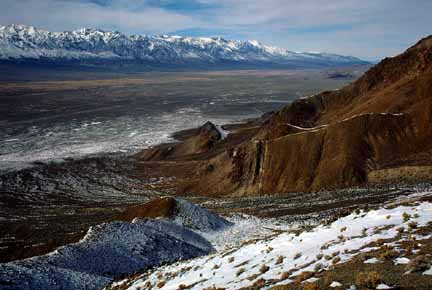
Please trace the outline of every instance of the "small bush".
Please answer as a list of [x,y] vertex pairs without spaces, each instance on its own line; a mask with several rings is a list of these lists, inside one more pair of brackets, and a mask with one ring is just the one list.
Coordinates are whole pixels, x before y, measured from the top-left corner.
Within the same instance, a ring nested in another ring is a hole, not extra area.
[[303,286],[303,290],[318,290],[319,288],[317,284],[313,283],[307,283]]
[[234,261],[234,257],[229,257],[228,260],[229,263],[232,263]]
[[360,272],[355,275],[355,285],[363,288],[371,288],[375,289],[382,279],[379,273],[374,271],[369,271],[371,272]]
[[252,287],[253,286],[252,290],[253,289],[260,289],[265,286],[266,282],[266,280],[262,278],[259,279],[253,283]]
[[162,281],[160,281],[155,285],[159,288],[162,288],[166,283],[163,279]]
[[259,277],[261,275],[257,274],[254,274],[246,278],[247,280],[252,281]]
[[403,217],[403,221],[406,222],[412,217],[408,214],[409,213],[403,212],[402,217]]
[[294,257],[294,260],[299,259],[302,255],[300,252],[298,253],[296,253]]
[[285,256],[278,256],[276,262],[276,264],[280,264],[283,263],[284,257]]
[[408,263],[408,267],[409,271],[414,272],[423,272],[427,270],[430,266],[425,256],[421,255],[419,255],[413,259]]
[[337,251],[332,253],[332,257],[335,257],[339,255],[340,253],[340,251]]
[[270,269],[270,267],[264,264],[264,265],[261,266],[259,271],[261,272],[259,273],[263,273],[262,274],[266,272]]
[[341,261],[341,258],[338,256],[337,256],[333,258],[332,263],[332,264],[336,264]]
[[316,258],[317,260],[321,260],[323,258],[323,254],[322,253],[318,253],[320,254],[317,254]]
[[415,213],[413,216],[413,218],[419,218],[420,217],[418,213]]
[[316,272],[320,272],[323,268],[323,264],[319,263],[317,263],[314,268],[315,273]]
[[280,280],[285,280],[289,278],[290,276],[290,272],[283,272],[281,275]]
[[241,274],[245,272],[245,268],[241,268],[236,272],[236,276],[240,276]]
[[362,235],[363,237],[367,235],[367,228],[363,228],[362,231]]
[[347,230],[347,227],[345,226],[341,228],[340,231],[341,232],[343,232]]
[[417,222],[413,221],[412,221],[408,223],[408,227],[411,229],[416,229],[418,226]]
[[377,240],[376,240],[375,244],[376,246],[380,246],[384,245],[384,241],[385,242],[383,239],[379,239]]
[[296,277],[296,281],[300,283],[301,282],[306,280],[312,277],[313,277],[314,273],[312,272],[307,271],[303,272],[297,276]]
[[405,230],[405,228],[404,227],[400,227],[395,230],[400,234],[402,234]]
[[398,252],[393,249],[393,247],[385,245],[381,248],[381,252],[379,256],[381,260],[389,260],[394,258],[398,256],[399,254]]

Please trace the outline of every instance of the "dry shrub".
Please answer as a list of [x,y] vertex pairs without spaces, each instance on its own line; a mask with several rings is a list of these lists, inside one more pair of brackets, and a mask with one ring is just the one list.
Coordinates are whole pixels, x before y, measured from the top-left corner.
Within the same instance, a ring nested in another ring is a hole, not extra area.
[[262,274],[266,272],[270,269],[270,267],[264,264],[264,265],[261,266],[259,271],[261,272],[259,273],[263,273]]
[[427,270],[430,266],[424,255],[420,255],[412,259],[411,259],[407,266],[409,271],[414,272],[423,272]]
[[336,251],[332,253],[332,257],[335,257],[339,255],[340,253],[340,251]]
[[228,260],[229,263],[232,263],[234,261],[234,257],[229,257]]
[[260,289],[265,286],[266,282],[266,280],[262,278],[259,279],[252,284],[254,285],[252,285],[254,289]]
[[307,283],[303,286],[303,290],[318,290],[319,288],[317,284],[313,283]]
[[385,246],[381,247],[381,252],[379,256],[381,260],[389,260],[394,258],[398,256],[400,254],[396,251],[395,251],[393,247],[387,245],[383,245]]
[[280,264],[283,263],[284,257],[285,256],[278,256],[277,261],[276,259],[276,264]]
[[245,268],[241,268],[236,272],[236,276],[240,276],[241,274],[245,272]]
[[260,276],[260,274],[254,274],[246,278],[247,280],[252,281],[256,279],[256,278]]
[[283,272],[281,275],[280,280],[285,280],[289,278],[291,274],[290,272]]
[[382,279],[379,273],[375,271],[372,271],[368,272],[360,272],[355,274],[355,282],[356,286],[358,286],[362,288],[371,288],[375,289],[377,286],[382,280]]
[[306,272],[303,272],[295,277],[296,281],[299,283],[308,279],[314,276],[314,273],[309,271],[304,271]]
[[319,263],[317,263],[314,268],[314,271],[317,272],[321,271],[323,268],[323,264]]
[[417,222],[413,221],[412,221],[408,223],[408,227],[411,229],[416,229],[418,226]]
[[337,256],[333,258],[332,263],[332,264],[336,264],[341,261],[341,258],[338,256]]
[[294,257],[294,260],[299,259],[302,255],[302,253],[298,252],[300,253],[296,253]]
[[167,283],[163,280],[160,280],[162,281],[160,281],[155,285],[159,288],[161,288]]
[[383,245],[385,241],[382,239],[378,239],[375,243],[376,246],[382,246]]
[[403,221],[406,222],[412,217],[408,214],[409,213],[403,212],[402,217],[403,217]]

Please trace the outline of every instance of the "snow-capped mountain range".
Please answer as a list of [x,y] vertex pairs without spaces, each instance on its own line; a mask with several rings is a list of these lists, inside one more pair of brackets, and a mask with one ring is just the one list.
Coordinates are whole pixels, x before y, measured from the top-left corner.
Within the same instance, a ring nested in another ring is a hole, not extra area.
[[102,61],[116,62],[116,61],[155,65],[229,64],[238,64],[261,65],[270,64],[297,67],[318,67],[366,63],[355,57],[324,53],[301,53],[264,45],[254,40],[245,41],[229,40],[220,37],[206,38],[202,37],[198,38],[162,35],[158,36],[134,35],[129,36],[115,31],[105,31],[97,29],[81,29],[73,31],[57,32],[51,32],[23,25],[0,26],[0,60],[38,60],[78,62],[82,64]]

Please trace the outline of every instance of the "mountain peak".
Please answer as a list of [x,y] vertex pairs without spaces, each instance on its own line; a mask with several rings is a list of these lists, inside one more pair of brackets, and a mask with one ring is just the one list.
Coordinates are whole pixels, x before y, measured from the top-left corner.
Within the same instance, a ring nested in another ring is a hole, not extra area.
[[264,66],[315,67],[321,67],[354,64],[362,64],[366,62],[356,58],[330,54],[319,54],[312,56],[306,53],[297,53],[284,49],[264,45],[256,40],[241,41],[237,40],[227,40],[221,37],[201,37],[197,38],[169,35],[154,36],[134,35],[129,36],[120,32],[89,28],[83,28],[72,31],[58,32],[50,32],[29,26],[13,24],[8,26],[0,26],[0,60],[34,60],[43,59],[57,62],[66,61],[77,61],[81,64],[92,63],[103,61],[118,61],[136,63],[144,63],[148,65],[174,65],[178,66],[209,65],[231,65]]

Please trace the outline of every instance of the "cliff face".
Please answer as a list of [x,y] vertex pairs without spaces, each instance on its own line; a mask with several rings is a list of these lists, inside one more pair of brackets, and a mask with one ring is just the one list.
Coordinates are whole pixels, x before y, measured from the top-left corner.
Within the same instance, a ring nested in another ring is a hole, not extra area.
[[[432,133],[432,36],[422,40],[402,54],[393,58],[387,58],[371,69],[355,82],[339,90],[321,93],[311,97],[299,99],[275,114],[263,123],[252,137],[240,143],[226,149],[202,162],[195,178],[183,185],[183,190],[204,194],[254,194],[317,190],[356,185],[371,181],[376,181],[376,172],[391,168],[395,170],[408,165],[416,168],[415,172],[422,172],[409,178],[416,179],[432,179],[428,165],[432,165],[431,139]],[[394,172],[380,179],[385,182],[395,178]],[[429,174],[423,172],[422,167],[428,170]]]

